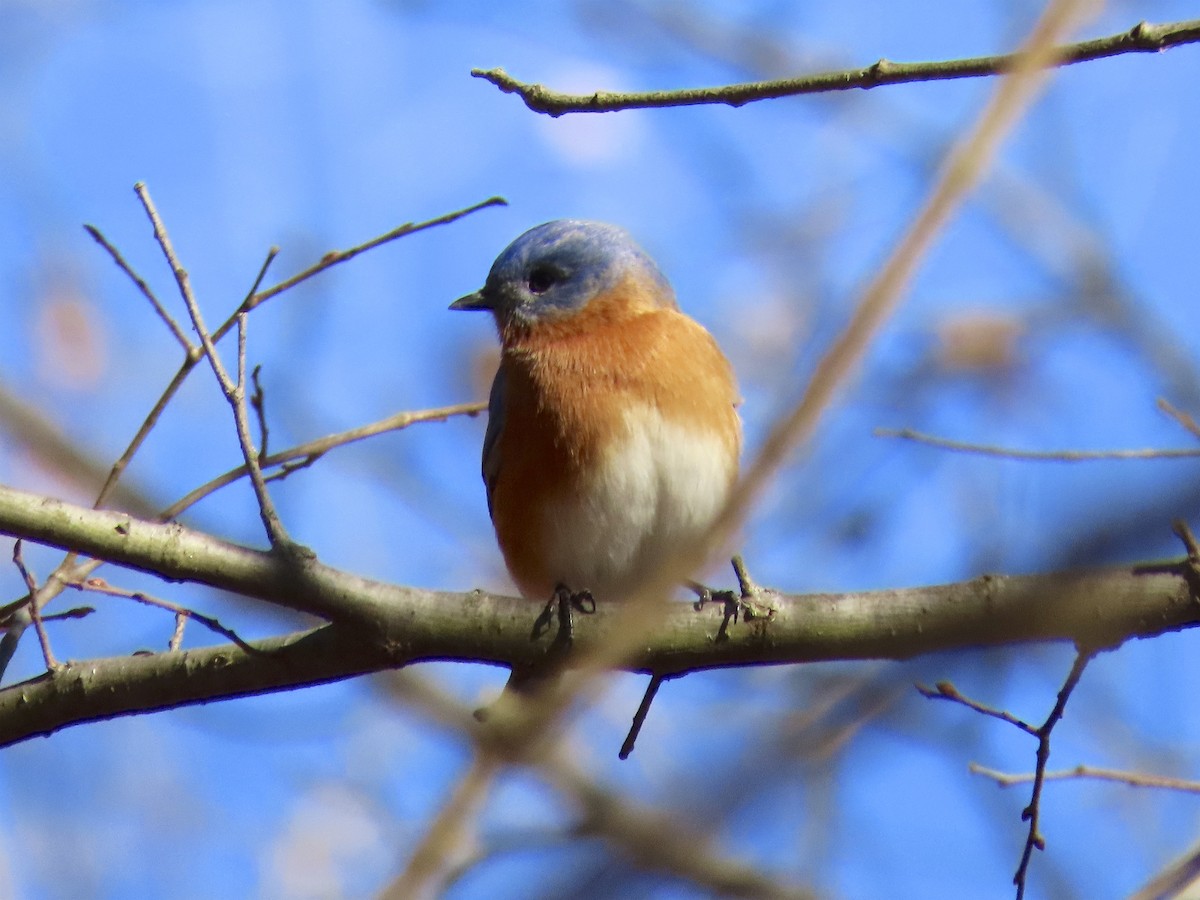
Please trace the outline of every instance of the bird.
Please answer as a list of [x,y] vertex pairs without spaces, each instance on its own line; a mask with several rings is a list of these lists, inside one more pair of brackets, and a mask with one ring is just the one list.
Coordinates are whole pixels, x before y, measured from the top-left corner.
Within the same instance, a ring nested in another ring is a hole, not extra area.
[[482,288],[451,303],[450,309],[489,311],[494,317],[501,345],[500,364],[490,392],[481,464],[489,511],[506,568],[522,596],[547,603],[564,591],[602,603],[623,601],[674,559],[690,561],[725,504],[737,476],[742,439],[738,389],[733,368],[707,329],[681,311],[666,276],[626,230],[608,223],[560,218],[523,232],[495,259]]

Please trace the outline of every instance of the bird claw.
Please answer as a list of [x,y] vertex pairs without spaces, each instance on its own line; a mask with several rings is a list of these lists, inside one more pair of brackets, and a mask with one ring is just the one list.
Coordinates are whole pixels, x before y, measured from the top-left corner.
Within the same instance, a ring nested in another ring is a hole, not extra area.
[[[747,622],[754,620],[771,620],[777,608],[771,601],[768,593],[751,578],[740,555],[732,558],[732,564],[739,583],[738,590],[715,590],[697,582],[689,581],[686,585],[698,596],[693,606],[698,613],[711,603],[720,603],[723,610],[723,619],[715,640],[719,642],[729,639],[728,629],[731,623],[735,624],[740,620]],[[766,625],[765,621],[758,624],[760,628]]]
[[723,589],[714,589],[698,582],[688,582],[686,586],[696,594],[697,598],[693,604],[693,609],[698,612],[702,612],[707,605],[717,603],[726,606],[731,603],[737,603],[738,597],[734,591]]
[[557,617],[558,629],[551,647],[565,649],[573,645],[574,633],[573,611],[586,615],[593,614],[597,608],[592,593],[586,590],[574,592],[564,585],[559,583],[556,587],[553,595],[537,618],[534,623],[531,638],[536,641],[544,635]]

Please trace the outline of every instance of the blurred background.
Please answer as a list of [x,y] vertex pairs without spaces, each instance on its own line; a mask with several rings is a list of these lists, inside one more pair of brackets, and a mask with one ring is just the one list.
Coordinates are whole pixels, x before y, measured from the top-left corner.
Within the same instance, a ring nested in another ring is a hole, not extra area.
[[[659,262],[686,309],[714,333],[739,371],[751,454],[771,420],[798,398],[812,367],[929,188],[935,166],[994,89],[990,79],[908,85],[747,105],[544,118],[468,73],[475,66],[569,90],[670,88],[762,79],[889,60],[926,61],[1006,52],[1024,37],[1043,4],[1000,0],[883,2],[413,2],[0,0],[0,481],[89,504],[99,485],[79,464],[61,464],[22,412],[31,409],[102,471],[120,454],[181,362],[178,345],[82,224],[96,224],[182,318],[186,317],[131,185],[147,182],[210,322],[221,321],[245,295],[271,244],[281,248],[268,283],[384,231],[501,195],[511,203],[376,249],[268,303],[249,318],[249,361],[261,365],[273,450],[399,412],[485,398],[496,356],[490,320],[446,312],[449,301],[481,285],[492,259],[520,231],[551,218],[584,216],[623,224]],[[749,521],[740,545],[758,581],[793,592],[881,588],[1180,555],[1169,522],[1200,503],[1198,462],[1035,463],[967,456],[874,436],[875,428],[909,427],[957,439],[1033,449],[1188,447],[1193,438],[1156,408],[1157,397],[1200,415],[1200,329],[1196,329],[1200,46],[1076,65],[1058,74],[971,201],[940,238],[862,372]],[[474,707],[493,696],[506,676],[497,668],[427,664],[412,672],[69,729],[0,754],[0,897],[370,898],[393,879],[467,763],[470,749],[444,706]],[[1040,723],[1072,659],[1071,647],[1029,646],[886,663],[769,668],[695,675],[663,687],[631,760],[615,758],[645,680],[624,674],[567,735],[572,757],[602,787],[707,830],[722,850],[781,881],[837,897],[1008,897],[1025,834],[1026,788],[1000,790],[966,765],[1030,772],[1035,744],[1013,728],[918,696],[911,684],[947,678],[975,698]],[[288,529],[329,564],[405,585],[511,590],[492,536],[478,470],[484,420],[459,418],[344,448],[274,487]],[[519,770],[500,779],[446,891],[448,897],[699,897],[708,889],[638,865],[581,826],[578,800]],[[1055,735],[1052,768],[1085,763],[1200,778],[1199,638],[1184,633],[1130,644],[1092,664]],[[1195,842],[1200,828],[1196,799],[1096,782],[1048,785],[1032,897],[1123,897]],[[127,484],[158,509],[240,461],[230,414],[208,370],[196,370],[128,471]],[[117,599],[69,595],[55,607],[92,602],[96,615],[51,626],[56,653],[69,660],[165,649],[173,617]],[[103,569],[97,574],[212,613],[248,638],[303,624],[273,608]],[[265,544],[251,490],[242,482],[199,504],[183,521],[237,541]],[[1112,2],[1079,38],[1196,16],[1192,2]],[[31,635],[19,647],[6,682],[38,675],[42,660]],[[18,572],[0,567],[4,602],[25,593]],[[60,556],[29,547],[25,559],[43,576]],[[217,640],[192,624],[185,646]]]

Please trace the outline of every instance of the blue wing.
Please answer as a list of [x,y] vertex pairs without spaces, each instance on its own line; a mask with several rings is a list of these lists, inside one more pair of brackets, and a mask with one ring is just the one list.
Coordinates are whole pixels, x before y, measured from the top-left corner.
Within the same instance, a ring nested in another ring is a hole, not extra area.
[[505,372],[502,365],[496,375],[490,392],[488,408],[488,422],[482,452],[482,473],[487,495],[489,515],[493,515],[493,492],[500,466],[499,439],[504,426],[505,394]]

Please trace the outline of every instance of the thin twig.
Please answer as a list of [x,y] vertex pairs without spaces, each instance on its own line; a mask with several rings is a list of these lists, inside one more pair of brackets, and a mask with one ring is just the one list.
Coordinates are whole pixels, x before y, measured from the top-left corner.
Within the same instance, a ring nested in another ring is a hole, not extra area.
[[631,755],[652,703],[665,678],[662,674],[654,673],[651,678],[643,697],[634,716],[628,733],[619,752],[619,759],[624,760]]
[[[475,205],[416,224],[408,223],[345,251],[335,251],[325,254],[319,262],[265,291],[248,298],[242,304],[247,310],[334,265],[362,252],[402,236],[451,222],[488,207],[508,204],[503,198],[494,197]],[[154,427],[164,411],[192,370],[204,355],[201,348],[193,346],[128,445],[111,469],[94,505],[98,509],[107,501],[123,473]],[[213,335],[218,342],[236,322],[236,312]],[[264,271],[273,254],[269,254],[261,272]]]
[[984,715],[1001,720],[1035,737],[1038,735],[1038,729],[1004,710],[1000,710],[981,703],[965,696],[958,691],[953,684],[947,681],[939,681],[933,689],[921,684],[915,685],[918,692],[929,699],[941,699],[956,702]]
[[39,640],[47,670],[51,672],[58,670],[60,666],[55,657],[45,629],[41,613],[41,600],[36,579],[23,560],[23,540],[17,539],[14,544],[12,558],[26,585],[28,592],[28,607],[29,615]]
[[730,560],[739,586],[738,606],[747,621],[754,619],[771,619],[777,610],[770,596],[770,592],[757,583],[750,574],[741,554],[734,554]]
[[951,451],[1011,459],[1062,462],[1074,462],[1112,460],[1155,460],[1200,458],[1200,448],[1178,449],[1124,449],[1099,451],[1061,450],[1038,451],[970,443],[929,435],[910,429],[898,429],[876,428],[874,434],[878,437],[907,440]]
[[[242,305],[238,312],[248,312],[267,300],[336,265],[345,262],[366,251],[408,235],[450,223],[486,208],[497,206],[507,206],[507,201],[503,197],[495,196],[476,204],[420,223],[406,223],[384,234],[348,249],[326,253],[318,262],[277,284],[251,296]],[[219,340],[232,326],[232,316],[214,334],[214,339]]]
[[73,620],[85,618],[95,613],[95,608],[90,606],[84,606],[73,608],[55,613],[47,614],[43,614],[42,618],[44,622],[52,621]]
[[97,510],[105,505],[123,474],[136,454],[158,422],[166,408],[181,387],[191,371],[203,356],[203,350],[194,346],[186,356],[184,361],[160,395],[123,452],[111,468],[108,476],[97,496],[94,506]]
[[[143,604],[172,612],[175,616],[194,620],[206,628],[227,639],[249,654],[262,655],[262,651],[241,638],[235,631],[221,624],[218,619],[201,613],[193,609],[138,591],[133,591],[117,587],[100,578],[89,578],[82,581],[69,583],[68,586],[82,591],[86,590],[111,596],[126,598]],[[171,639],[170,648],[175,649],[176,638],[182,636],[182,626],[177,626],[175,634]]]
[[189,354],[195,351],[195,347],[180,326],[165,308],[145,281],[131,266],[115,246],[110,243],[98,227],[85,223],[84,228],[109,254],[118,266],[133,282],[150,303],[158,316],[166,325],[185,352]]
[[[293,466],[292,469],[311,464],[332,449],[391,431],[398,431],[420,422],[444,421],[449,418],[461,415],[475,416],[486,408],[484,401],[425,410],[399,413],[370,424],[310,441],[262,458],[259,465],[265,469],[300,460],[302,466]],[[192,491],[162,512],[159,517],[161,522],[173,519],[198,501],[246,475],[247,467],[243,465],[234,468]],[[272,478],[281,476],[277,472]]]
[[1058,693],[1055,705],[1044,723],[1037,729],[1038,747],[1030,802],[1022,813],[1022,819],[1028,821],[1029,826],[1020,862],[1013,881],[1017,888],[1017,900],[1024,896],[1028,869],[1034,849],[1045,850],[1045,841],[1039,830],[1040,816],[1040,804],[1050,750],[1050,739],[1054,728],[1061,719],[1068,701],[1095,651],[1080,647],[1071,669]]
[[[471,70],[472,75],[492,83],[504,93],[516,93],[530,110],[552,116],[574,113],[593,113],[635,109],[721,104],[737,107],[751,102],[809,94],[872,88],[894,84],[991,76],[1012,72],[1022,64],[1022,52],[937,62],[899,63],[881,59],[870,66],[783,79],[715,87],[630,93],[603,91],[575,95],[516,80],[500,68]],[[1123,54],[1156,52],[1200,40],[1200,19],[1157,25],[1141,22],[1126,31],[1109,36],[1046,49],[1039,57],[1038,66],[1061,67]]]
[[241,313],[238,318],[237,361],[237,382],[229,401],[234,414],[239,443],[242,449],[247,468],[259,505],[261,516],[272,547],[279,549],[293,548],[293,543],[285,528],[274,504],[259,462],[260,452],[255,448],[250,430],[249,413],[246,396],[246,347],[247,313]]
[[251,379],[253,386],[253,390],[249,398],[249,403],[255,414],[259,431],[259,441],[257,457],[260,466],[268,453],[269,431],[265,406],[265,395],[260,378],[262,367],[260,363],[254,367],[251,373]]
[[2,679],[31,620],[28,613],[27,607],[23,607],[4,620],[4,635],[0,642],[0,679]]
[[[1043,781],[1085,779],[1109,781],[1135,787],[1154,788],[1189,793],[1200,793],[1200,781],[1160,775],[1103,768],[1080,764],[1070,769],[1044,772]],[[1030,783],[1035,779],[1037,773],[1006,773],[973,763],[969,767],[970,772],[992,779],[1000,786],[1007,787]]]
[[[1001,720],[1036,738],[1038,742],[1034,774],[1028,778],[1033,784],[1030,802],[1022,812],[1022,820],[1029,824],[1020,862],[1013,881],[1017,888],[1017,900],[1024,896],[1028,869],[1034,849],[1045,850],[1045,841],[1039,830],[1042,789],[1047,776],[1046,768],[1050,753],[1050,738],[1055,727],[1062,717],[1067,703],[1088,664],[1095,654],[1095,650],[1080,647],[1071,669],[1058,693],[1055,704],[1045,721],[1036,728],[1009,713],[978,702],[964,696],[950,682],[939,682],[934,690],[918,684],[917,689],[928,698],[954,701],[984,715]],[[972,772],[978,768],[972,763]]]
[[1200,425],[1196,421],[1193,416],[1177,408],[1164,398],[1160,397],[1156,402],[1158,409],[1168,415],[1195,437],[1200,438]]
[[278,246],[273,245],[269,249],[251,287],[245,296],[239,309],[239,312],[243,312],[248,311],[247,304],[251,303],[254,297],[261,287],[263,281],[271,265],[278,255],[281,249]]
[[[269,432],[265,409],[265,396],[260,380],[262,365],[255,366],[252,372],[252,380],[254,389],[249,399],[250,404],[256,415],[259,428],[260,440],[257,455],[260,464],[263,457],[268,454],[268,446]],[[271,264],[278,255],[280,249],[276,246],[272,246],[269,250],[251,287],[242,303],[243,307],[251,300],[260,287]]]
[[284,480],[294,473],[308,468],[315,464],[322,457],[318,456],[309,456],[295,462],[284,463],[277,471],[268,473],[264,472],[265,479],[268,483],[276,481],[280,481]]
[[168,649],[173,652],[181,649],[186,623],[188,616],[182,613],[176,613],[174,630],[168,644]]
[[735,554],[731,559],[731,564],[739,585],[739,590],[742,598],[751,597],[760,591],[760,587],[750,575],[743,558],[740,554]]
[[151,222],[154,234],[173,272],[181,295],[218,383],[233,413],[238,439],[259,506],[260,516],[272,547],[281,550],[293,546],[292,542],[275,508],[258,463],[250,432],[245,386],[246,312],[239,312],[235,317],[238,329],[236,364],[237,380],[231,379],[216,349],[214,337],[207,327],[191,286],[189,275],[178,259],[168,233],[144,183],[139,182],[134,187]]
[[1181,541],[1184,545],[1189,563],[1194,567],[1200,566],[1200,545],[1185,519],[1177,519],[1172,522],[1172,531]]

